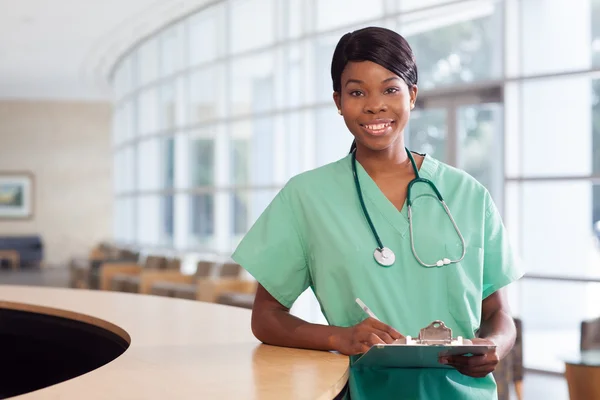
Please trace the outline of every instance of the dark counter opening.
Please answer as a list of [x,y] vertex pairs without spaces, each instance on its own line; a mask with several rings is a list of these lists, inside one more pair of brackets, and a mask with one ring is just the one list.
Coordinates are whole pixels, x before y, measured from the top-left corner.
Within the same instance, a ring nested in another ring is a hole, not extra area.
[[0,308],[0,399],[16,396],[56,384],[84,374],[104,365],[120,356],[129,346],[128,341],[113,332],[91,324],[65,318],[36,313]]

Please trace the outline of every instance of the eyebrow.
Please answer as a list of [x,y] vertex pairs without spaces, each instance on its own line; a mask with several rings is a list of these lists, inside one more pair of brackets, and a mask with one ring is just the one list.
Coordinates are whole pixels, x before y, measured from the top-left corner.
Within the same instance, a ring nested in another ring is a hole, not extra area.
[[[363,84],[364,82],[360,80],[356,79],[349,79],[346,83],[345,87],[346,86],[351,83]],[[400,80],[400,78],[393,76],[382,81],[382,83],[386,83],[393,80]]]

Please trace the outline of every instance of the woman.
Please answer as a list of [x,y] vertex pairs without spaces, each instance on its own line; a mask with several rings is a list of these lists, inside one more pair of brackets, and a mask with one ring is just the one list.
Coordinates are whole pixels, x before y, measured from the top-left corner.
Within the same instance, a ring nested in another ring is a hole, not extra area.
[[[520,277],[500,216],[487,190],[467,174],[425,155],[409,153],[405,148],[403,133],[417,96],[417,70],[411,48],[401,36],[390,30],[372,27],[344,35],[335,49],[331,70],[335,103],[354,139],[351,153],[343,159],[292,178],[263,213],[232,256],[259,281],[252,317],[252,329],[258,339],[268,344],[301,348],[338,351],[349,356],[351,364],[374,344],[389,343],[405,335],[416,337],[421,329],[435,320],[442,320],[458,336],[471,339],[473,343],[494,344],[497,351],[481,356],[456,356],[439,360],[455,368],[425,369],[351,369],[349,384],[351,398],[359,399],[496,399],[496,386],[491,374],[499,360],[509,352],[515,340],[515,330],[503,288]],[[289,314],[289,309],[300,294],[309,287],[313,289],[330,326],[311,324]],[[451,219],[429,185],[422,182],[411,187],[413,227],[409,226],[407,194],[409,182],[418,175],[435,183],[452,213]],[[368,317],[354,301],[359,297],[381,321]]]

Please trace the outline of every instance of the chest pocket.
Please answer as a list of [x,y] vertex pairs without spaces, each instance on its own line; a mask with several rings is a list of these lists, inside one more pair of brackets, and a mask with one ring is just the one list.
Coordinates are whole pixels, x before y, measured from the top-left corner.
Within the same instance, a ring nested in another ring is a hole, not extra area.
[[[480,326],[482,295],[483,269],[483,248],[472,246],[467,246],[465,256],[461,262],[443,267],[446,272],[447,298],[449,312],[455,321],[459,332],[453,332],[453,336],[462,335],[468,338],[473,337],[474,332]],[[461,243],[446,246],[448,253],[455,259],[459,258],[462,250]]]

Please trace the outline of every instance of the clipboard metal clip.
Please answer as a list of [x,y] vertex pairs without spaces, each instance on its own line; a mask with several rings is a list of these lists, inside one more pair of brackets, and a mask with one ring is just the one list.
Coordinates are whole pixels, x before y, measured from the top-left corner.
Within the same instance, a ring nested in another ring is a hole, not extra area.
[[411,345],[436,345],[440,346],[449,345],[462,345],[463,343],[462,337],[452,338],[452,330],[444,324],[444,322],[440,320],[436,320],[426,327],[420,330],[418,338],[414,339],[409,336],[406,337],[406,344]]

